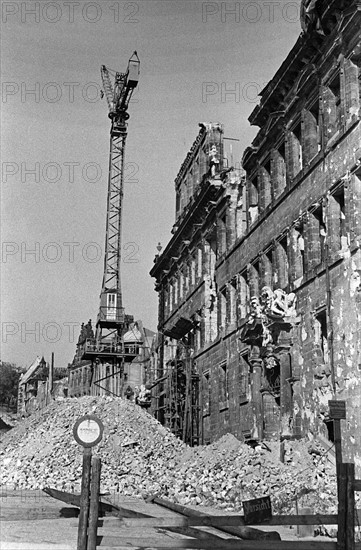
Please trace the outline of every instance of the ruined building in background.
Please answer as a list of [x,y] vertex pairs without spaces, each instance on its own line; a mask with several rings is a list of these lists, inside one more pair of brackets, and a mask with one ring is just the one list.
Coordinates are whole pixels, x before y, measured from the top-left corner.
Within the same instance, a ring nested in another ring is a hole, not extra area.
[[[96,344],[91,319],[86,325],[82,324],[73,361],[68,367],[69,389],[69,397],[80,397],[84,395],[107,395],[120,396],[134,401],[146,378],[146,366],[149,360],[150,350],[154,332],[144,327],[140,320],[134,322],[134,317],[126,314],[127,324],[123,331],[122,344],[111,341],[103,343],[101,349],[96,350]],[[112,364],[111,358],[115,353],[119,353],[120,361],[119,368]],[[93,357],[99,351],[103,361]]]
[[19,379],[17,409],[17,414],[22,417],[31,415],[45,407],[54,400],[58,401],[64,399],[68,394],[67,368],[54,368],[54,355],[52,353],[51,362],[47,363],[44,358],[37,357]]
[[[248,120],[261,129],[243,157],[246,178],[222,165],[222,129],[211,125],[202,129],[176,180],[177,199],[176,220],[171,241],[157,258],[151,272],[159,295],[159,330],[153,376],[156,417],[193,443],[207,443],[228,432],[245,439],[289,439],[302,437],[317,438],[329,447],[334,437],[327,400],[336,399],[347,401],[347,418],[343,423],[342,442],[345,460],[354,460],[357,468],[361,468],[361,135],[360,119],[361,15],[355,2],[317,0],[303,4],[303,32],[274,77],[261,93],[261,101]],[[201,152],[209,158],[202,170]]]

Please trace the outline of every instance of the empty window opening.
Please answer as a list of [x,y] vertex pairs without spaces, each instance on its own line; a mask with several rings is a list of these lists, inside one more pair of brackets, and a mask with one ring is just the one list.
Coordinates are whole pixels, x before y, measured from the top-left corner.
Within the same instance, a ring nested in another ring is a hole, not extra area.
[[278,148],[273,150],[271,154],[271,176],[272,196],[273,200],[277,199],[282,193],[286,186],[286,165],[285,161],[286,157],[285,150],[285,143],[283,142]]
[[202,340],[201,330],[202,322],[201,312],[197,312],[199,313],[196,313],[196,324],[195,341],[196,349],[199,350],[202,346],[203,345]]
[[238,303],[239,311],[239,315],[240,319],[244,319],[247,315],[249,310],[250,290],[247,270],[246,270],[239,274],[238,281],[238,293],[239,299]]
[[235,277],[230,283],[229,286],[229,324],[233,324],[237,322],[237,282]]
[[207,371],[203,373],[203,380],[202,378],[203,386],[202,398],[203,406],[203,415],[209,415],[210,413],[211,394],[210,373],[211,372]]
[[251,226],[257,219],[259,214],[259,208],[258,204],[259,198],[259,189],[258,176],[256,176],[251,180],[249,181],[248,194],[248,199],[249,221]]
[[339,242],[340,248],[345,248],[347,245],[346,219],[345,208],[345,197],[344,188],[342,187],[335,192],[332,196],[335,201],[336,209],[335,215],[337,216],[336,222],[337,226],[336,230],[339,234],[334,238],[339,237]]
[[260,191],[259,189],[260,194],[259,207],[261,211],[267,207],[271,203],[272,199],[271,184],[271,162],[269,158],[261,168],[262,185],[260,185]]
[[190,281],[191,267],[190,263],[187,263],[185,267],[185,277],[184,284],[185,294],[187,294],[189,290],[190,286]]
[[246,233],[248,220],[247,219],[247,202],[246,198],[247,194],[246,185],[240,185],[238,192],[238,197],[236,215],[237,222],[236,230],[236,234],[237,238],[241,237]]
[[214,230],[207,240],[206,256],[207,260],[207,272],[206,274],[210,275],[212,279],[214,278],[215,266],[217,258],[217,234],[215,230]]
[[303,276],[305,272],[305,250],[304,231],[304,227],[303,223],[299,223],[295,228],[295,236],[296,234],[295,242],[295,248],[296,246],[295,255],[295,273],[297,279]]
[[219,313],[220,317],[219,318],[219,329],[221,330],[225,328],[227,324],[227,291],[225,287],[224,289],[222,289],[219,295],[220,304]]
[[[309,110],[312,115],[314,118],[315,124],[315,128],[317,139],[317,150],[318,151],[314,150],[314,153],[319,152],[321,149],[321,141],[320,120],[320,115],[319,100],[318,100],[313,103]],[[315,147],[316,149],[316,145],[315,143]]]
[[269,250],[263,255],[262,260],[262,269],[261,286],[266,286],[272,288],[273,286],[273,249]]
[[196,281],[196,267],[197,269],[196,262],[196,257],[194,256],[192,256],[190,270],[190,284],[191,286],[195,285]]
[[180,301],[183,297],[184,291],[184,275],[183,271],[181,271],[179,277],[179,295]]
[[247,360],[247,356],[248,355],[244,354],[240,355],[239,362],[239,394],[240,404],[248,402],[250,397],[250,368],[249,364]]
[[229,379],[227,365],[228,364],[224,363],[220,365],[219,366],[219,397],[220,407],[224,407],[228,404],[229,394]]
[[174,282],[174,304],[177,304],[178,302],[178,292],[179,284],[178,279],[175,279]]
[[341,93],[340,78],[340,74],[337,74],[332,80],[329,84],[328,86],[334,97],[335,115],[337,128],[339,127],[341,119]]
[[197,277],[199,280],[202,276],[203,272],[203,264],[202,266],[203,258],[203,251],[201,247],[199,247],[197,253],[197,272],[196,270]]
[[317,242],[315,243],[317,247],[318,256],[316,264],[324,262],[326,255],[326,251],[325,247],[326,241],[326,233],[327,235],[326,229],[325,216],[323,204],[321,203],[313,212],[313,216],[316,221],[317,229]]
[[250,265],[249,272],[249,281],[250,295],[251,297],[256,296],[258,297],[260,292],[260,261],[258,260],[252,264]]
[[301,121],[291,130],[292,147],[291,152],[291,171],[293,177],[298,174],[301,169],[302,171],[303,165],[302,138]]
[[225,212],[219,217],[218,222],[218,229],[219,235],[218,234],[219,243],[218,241],[220,255],[221,255],[226,252],[227,248],[227,221],[226,212]]
[[279,241],[278,252],[278,287],[285,290],[289,283],[289,269],[288,252],[288,248],[287,237],[285,236]]
[[319,347],[321,349],[321,353],[325,364],[328,364],[329,359],[328,338],[327,323],[327,319],[326,310],[323,310],[315,316],[315,342]]

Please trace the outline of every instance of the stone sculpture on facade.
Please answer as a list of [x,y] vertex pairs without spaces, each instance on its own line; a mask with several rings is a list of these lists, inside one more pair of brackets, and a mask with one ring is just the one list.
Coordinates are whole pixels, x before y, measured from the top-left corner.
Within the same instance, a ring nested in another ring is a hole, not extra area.
[[265,286],[261,291],[260,302],[263,307],[263,313],[272,318],[277,318],[292,317],[296,316],[296,295],[293,293],[287,293],[280,289],[273,291],[269,287]]

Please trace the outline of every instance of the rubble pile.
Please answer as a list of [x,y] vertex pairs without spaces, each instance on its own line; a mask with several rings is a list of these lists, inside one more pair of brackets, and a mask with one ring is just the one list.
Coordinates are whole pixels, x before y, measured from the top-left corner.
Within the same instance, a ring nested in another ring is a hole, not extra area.
[[273,512],[279,514],[296,513],[296,507],[309,506],[320,513],[336,513],[337,504],[336,491],[336,478],[333,467],[324,455],[308,453],[306,442],[287,442],[285,464],[279,461],[279,442],[269,442],[265,445],[260,445],[254,449],[240,442],[232,434],[227,434],[210,446],[194,448],[192,454],[187,451],[187,459],[177,465],[172,473],[171,483],[168,488],[168,497],[179,503],[192,505],[199,504],[232,511],[242,511],[242,501],[260,497],[266,495],[271,495]]
[[76,421],[85,414],[93,414],[100,418],[105,426],[102,440],[93,452],[102,459],[102,491],[120,491],[128,495],[142,496],[143,492],[155,492],[160,490],[159,479],[167,469],[169,461],[180,455],[186,446],[157,421],[139,407],[128,401],[105,396],[103,397],[84,397],[77,399],[66,399],[51,405],[36,415],[26,419],[4,436],[0,448],[0,462],[1,466],[0,483],[12,489],[36,489],[48,486],[67,491],[81,491],[82,449],[73,437],[73,427]]
[[182,504],[211,506],[232,511],[242,511],[242,501],[270,494],[274,513],[295,513],[295,507],[310,506],[319,513],[336,513],[336,481],[333,467],[327,463],[327,459],[314,448],[309,453],[305,442],[287,442],[286,447],[285,464],[279,461],[279,443],[268,443],[252,449],[229,434],[209,446],[191,448],[186,446],[150,415],[131,402],[109,397],[83,397],[78,399],[66,399],[51,405],[33,417],[27,418],[4,436],[0,448],[0,484],[10,489],[38,489],[46,486],[72,492],[80,492],[82,461],[82,451],[73,436],[72,429],[77,419],[86,414],[94,414],[100,418],[104,425],[103,439],[93,452],[102,459],[101,492],[118,492],[128,496],[143,497],[156,494]]

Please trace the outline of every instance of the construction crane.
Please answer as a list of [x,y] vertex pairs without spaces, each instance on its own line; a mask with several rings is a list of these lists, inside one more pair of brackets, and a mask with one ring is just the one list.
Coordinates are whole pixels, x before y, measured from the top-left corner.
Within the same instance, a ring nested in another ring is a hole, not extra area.
[[133,321],[133,317],[125,314],[122,298],[121,283],[121,238],[124,171],[124,158],[127,133],[128,108],[131,97],[138,83],[140,62],[136,51],[128,61],[126,73],[121,73],[113,71],[103,65],[101,69],[101,75],[104,93],[108,106],[108,115],[111,120],[106,226],[103,282],[100,297],[100,305],[97,319],[95,336],[86,339],[82,355],[82,360],[92,360],[93,383],[99,385],[101,381],[106,380],[106,390],[119,396],[121,388],[119,384],[113,384],[118,374],[123,372],[124,361],[130,361],[139,353],[135,346],[125,346],[122,337],[128,326]]

